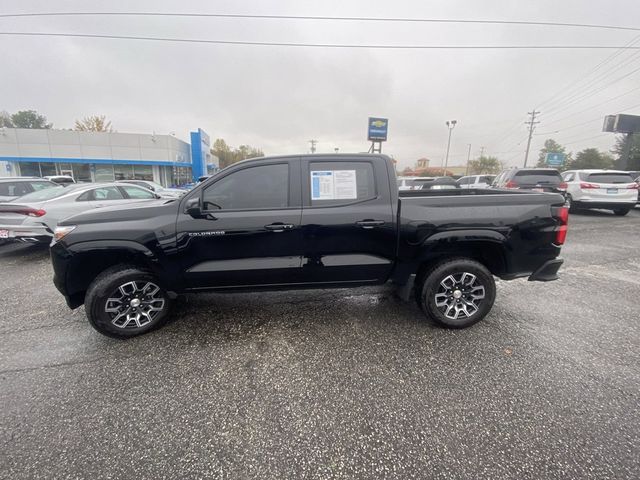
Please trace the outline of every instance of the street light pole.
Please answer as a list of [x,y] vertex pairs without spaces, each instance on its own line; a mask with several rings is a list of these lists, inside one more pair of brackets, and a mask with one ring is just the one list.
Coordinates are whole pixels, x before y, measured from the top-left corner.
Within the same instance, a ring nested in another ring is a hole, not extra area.
[[443,172],[443,175],[446,175],[446,171],[448,164],[448,160],[450,148],[451,139],[452,131],[455,126],[457,122],[457,120],[453,120],[449,121],[446,121],[446,124],[449,131],[448,138],[447,148],[446,152],[445,161]]
[[468,144],[468,157],[466,167],[465,176],[468,176],[469,172],[469,167],[471,151],[471,144]]

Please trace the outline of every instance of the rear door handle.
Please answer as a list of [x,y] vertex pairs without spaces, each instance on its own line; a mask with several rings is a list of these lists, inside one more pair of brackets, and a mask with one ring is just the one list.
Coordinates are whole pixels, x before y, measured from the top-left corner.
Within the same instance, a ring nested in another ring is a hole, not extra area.
[[290,230],[294,228],[294,224],[273,223],[274,224],[265,225],[264,229],[271,231],[278,233],[278,232],[282,232],[286,230]]
[[380,226],[385,224],[385,222],[381,220],[362,220],[355,223],[365,229],[371,229],[377,226]]

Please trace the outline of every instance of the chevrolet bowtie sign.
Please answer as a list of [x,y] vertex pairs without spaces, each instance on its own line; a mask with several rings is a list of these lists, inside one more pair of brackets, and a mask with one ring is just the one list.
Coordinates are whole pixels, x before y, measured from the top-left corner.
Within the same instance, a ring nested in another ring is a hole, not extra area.
[[369,117],[368,122],[368,141],[387,141],[388,125],[388,119],[385,118]]

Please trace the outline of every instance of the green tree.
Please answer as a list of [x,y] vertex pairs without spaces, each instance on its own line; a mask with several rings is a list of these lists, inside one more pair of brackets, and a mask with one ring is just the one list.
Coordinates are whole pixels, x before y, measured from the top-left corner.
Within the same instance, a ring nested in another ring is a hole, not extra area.
[[250,158],[254,158],[264,156],[263,150],[246,145],[240,145],[239,147],[235,148],[230,147],[223,139],[215,139],[211,153],[219,158],[221,169],[242,160]]
[[503,168],[502,164],[496,157],[486,156],[481,156],[479,159],[473,160],[469,162],[469,174],[479,175],[482,174],[496,174],[500,172]]
[[52,124],[47,122],[46,117],[37,113],[35,110],[26,110],[24,111],[19,111],[11,115],[11,121],[14,128],[39,129],[48,129],[52,128]]
[[577,153],[576,158],[567,163],[567,168],[572,170],[577,169],[603,169],[612,168],[614,165],[614,160],[612,156],[606,153],[601,152],[595,148],[587,148]]
[[74,128],[77,131],[109,132],[113,131],[111,124],[111,122],[106,120],[106,116],[102,115],[95,115],[86,117],[80,120],[76,120]]
[[640,132],[632,135],[630,140],[628,135],[617,135],[615,145],[612,150],[617,158],[615,163],[617,168],[625,168],[622,164],[622,158],[629,141],[631,141],[628,164],[626,165],[626,169],[636,171],[640,170]]
[[572,153],[566,154],[566,150],[564,146],[561,145],[552,139],[547,139],[544,143],[544,147],[540,150],[537,164],[536,167],[547,167],[546,160],[546,153],[561,153],[565,154],[565,165],[571,161],[572,157]]

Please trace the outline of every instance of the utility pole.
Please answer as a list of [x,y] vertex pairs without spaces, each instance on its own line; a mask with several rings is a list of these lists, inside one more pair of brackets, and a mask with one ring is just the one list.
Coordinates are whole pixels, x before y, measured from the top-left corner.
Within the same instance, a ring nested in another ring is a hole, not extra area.
[[447,147],[445,159],[443,171],[442,176],[446,175],[446,171],[448,164],[448,160],[450,148],[451,138],[453,127],[454,129],[457,123],[457,120],[452,120],[450,121],[446,121],[446,125],[449,130]]
[[309,142],[311,146],[310,149],[310,151],[313,155],[316,151],[316,145],[318,142],[318,141],[314,139],[310,139]]
[[[471,151],[471,144],[468,144],[468,155],[466,167],[465,176],[468,176],[469,172],[469,167]],[[483,146],[482,148],[484,148]]]
[[484,156],[484,152],[485,148],[484,146],[481,146],[480,151],[480,157],[483,157]]
[[535,128],[535,125],[541,123],[535,120],[537,115],[541,113],[533,108],[533,112],[527,112],[531,117],[529,121],[524,123],[529,125],[529,132],[526,150],[524,162],[524,167],[526,167],[528,159],[533,132]]

